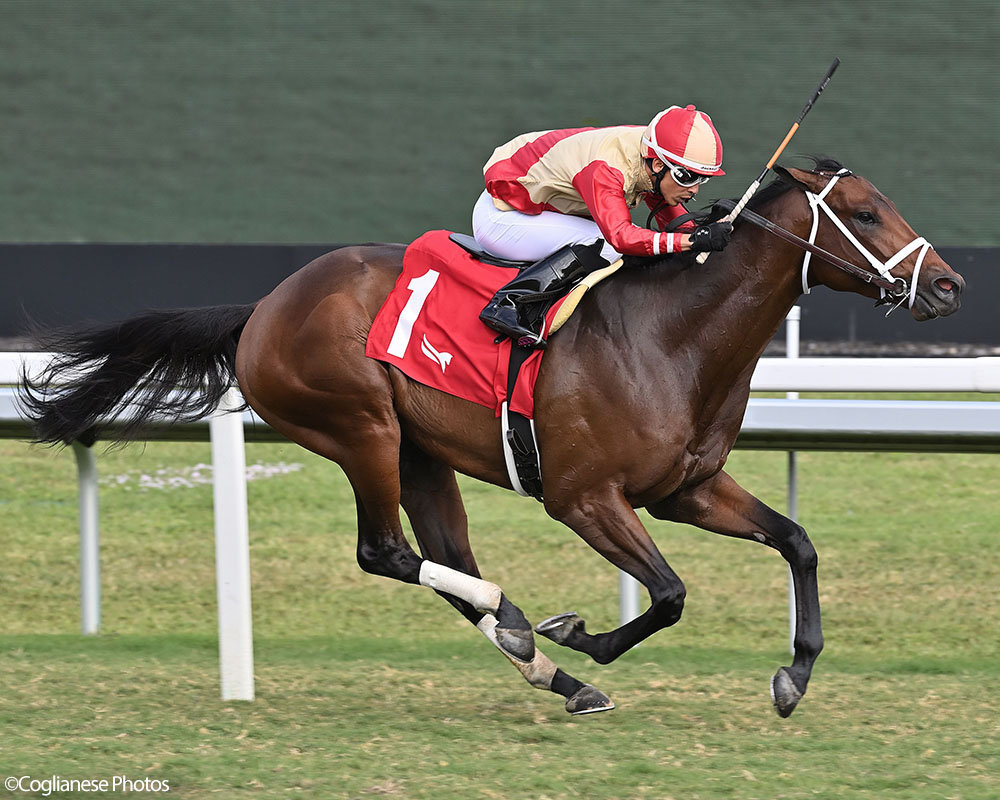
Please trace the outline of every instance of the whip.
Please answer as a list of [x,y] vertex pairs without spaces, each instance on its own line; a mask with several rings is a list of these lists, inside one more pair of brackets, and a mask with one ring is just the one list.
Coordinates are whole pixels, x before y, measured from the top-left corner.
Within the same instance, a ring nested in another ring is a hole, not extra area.
[[[740,213],[760,186],[768,172],[777,160],[799,127],[804,118],[826,87],[840,63],[839,58],[835,58],[823,78],[776,150],[760,174],[747,190],[731,212],[720,221],[732,222]],[[710,254],[704,251],[697,256],[697,263],[704,264]]]

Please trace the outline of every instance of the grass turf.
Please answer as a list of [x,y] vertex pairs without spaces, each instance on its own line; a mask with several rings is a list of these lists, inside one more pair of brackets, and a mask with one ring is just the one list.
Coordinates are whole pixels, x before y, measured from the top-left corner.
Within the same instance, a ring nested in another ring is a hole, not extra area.
[[[689,588],[682,621],[605,668],[549,643],[541,646],[562,668],[610,693],[618,709],[583,719],[566,715],[557,696],[529,688],[489,645],[432,592],[361,574],[354,562],[353,502],[339,469],[290,445],[251,445],[248,461],[302,464],[298,471],[250,483],[257,702],[221,703],[218,695],[210,486],[143,491],[115,476],[180,468],[208,460],[207,444],[158,444],[101,454],[104,633],[87,639],[78,635],[75,484],[70,454],[0,443],[0,510],[4,519],[0,653],[0,764],[6,773],[81,778],[121,774],[169,781],[171,796],[350,797],[865,798],[991,798],[998,793],[998,682],[996,516],[996,456],[861,454],[800,454],[801,516],[820,552],[820,588],[827,642],[808,693],[791,719],[781,721],[770,708],[766,680],[786,662],[786,571],[779,557],[765,548],[648,520],[655,539]],[[616,572],[534,503],[474,482],[462,480],[480,564],[533,619],[575,607],[597,631],[617,621]],[[784,455],[736,452],[730,472],[768,503],[783,508]]]

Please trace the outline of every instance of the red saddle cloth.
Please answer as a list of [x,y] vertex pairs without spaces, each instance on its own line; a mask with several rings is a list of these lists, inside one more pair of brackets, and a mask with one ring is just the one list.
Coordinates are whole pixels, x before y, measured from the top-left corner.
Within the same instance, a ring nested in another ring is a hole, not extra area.
[[[483,264],[449,239],[449,231],[428,231],[405,250],[402,273],[377,315],[367,338],[366,355],[395,366],[412,379],[439,390],[493,409],[498,417],[507,393],[508,368],[512,343],[509,338],[495,345],[496,333],[478,319],[479,313],[499,289],[516,275],[516,269]],[[544,350],[537,350],[528,357],[521,369],[510,404],[510,409],[533,419],[533,392]],[[549,323],[557,308],[558,304],[548,314]]]

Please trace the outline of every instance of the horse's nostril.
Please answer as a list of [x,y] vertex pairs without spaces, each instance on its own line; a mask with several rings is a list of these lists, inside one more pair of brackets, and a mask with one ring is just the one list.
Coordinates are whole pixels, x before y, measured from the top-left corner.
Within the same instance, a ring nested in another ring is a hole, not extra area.
[[933,283],[944,292],[952,292],[956,287],[955,282],[947,278],[939,278]]

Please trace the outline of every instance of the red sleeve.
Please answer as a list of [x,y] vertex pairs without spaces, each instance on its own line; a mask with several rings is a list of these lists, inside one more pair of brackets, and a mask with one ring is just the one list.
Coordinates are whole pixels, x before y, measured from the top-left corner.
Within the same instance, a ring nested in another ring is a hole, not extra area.
[[[656,215],[656,219],[659,226],[660,230],[665,230],[669,223],[679,216],[688,213],[687,209],[681,204],[674,206],[664,206]],[[656,195],[651,194],[647,194],[644,198],[646,205],[652,210],[656,208],[660,203]],[[677,230],[681,232],[692,232],[696,226],[693,221],[689,220],[679,226]]]
[[609,245],[619,253],[632,255],[649,256],[676,250],[674,234],[662,234],[634,225],[624,195],[624,177],[621,172],[602,161],[596,161],[589,164],[574,177],[573,183]]

